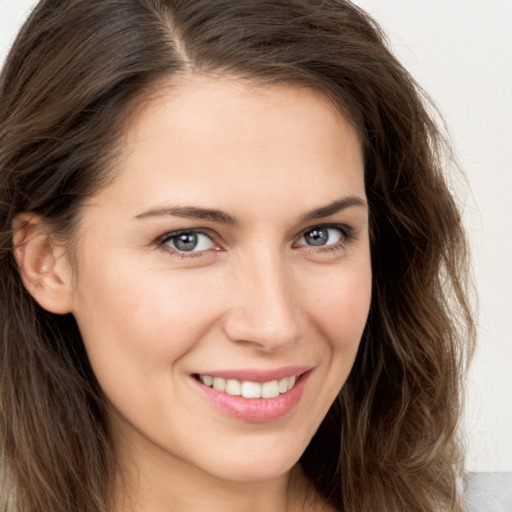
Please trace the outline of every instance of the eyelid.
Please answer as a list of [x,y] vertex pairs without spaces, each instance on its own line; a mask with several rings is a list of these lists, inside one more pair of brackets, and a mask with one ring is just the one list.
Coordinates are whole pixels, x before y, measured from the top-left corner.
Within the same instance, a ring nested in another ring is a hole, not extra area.
[[[156,241],[157,245],[168,253],[184,258],[201,256],[214,251],[218,251],[222,250],[222,246],[218,241],[218,235],[210,229],[204,228],[186,228],[167,232],[163,235],[158,237]],[[314,252],[331,251],[345,248],[356,236],[355,230],[346,224],[332,223],[321,223],[312,225],[300,233],[293,244],[292,247]],[[166,241],[185,233],[203,234],[208,237],[215,246],[211,249],[207,249],[196,251],[183,251],[167,245]],[[297,243],[309,232],[316,229],[334,229],[340,232],[340,240],[334,243],[323,246],[317,246]]]
[[331,229],[338,230],[345,239],[349,239],[355,237],[355,232],[352,228],[345,224],[333,223],[324,223],[320,224],[316,224],[309,227],[301,232],[297,238],[297,241],[301,239],[308,233],[317,229]]
[[[220,250],[219,244],[216,239],[216,237],[211,230],[203,228],[190,228],[186,229],[180,229],[168,232],[163,235],[158,237],[156,242],[159,247],[169,253],[177,255],[181,257],[190,257],[199,256],[212,250],[216,251]],[[196,251],[183,251],[177,248],[172,247],[166,244],[168,241],[175,237],[177,237],[182,234],[201,234],[209,238],[214,246],[212,249],[207,249]]]
[[162,243],[174,237],[184,234],[192,233],[195,234],[203,234],[211,238],[212,238],[211,232],[209,230],[202,228],[190,228],[186,229],[180,229],[167,232],[165,234],[158,237],[158,241],[162,242]]
[[[348,247],[357,236],[356,231],[346,224],[332,223],[315,224],[302,231],[296,242],[293,244],[293,248],[312,255],[318,255],[341,252],[347,249]],[[317,246],[306,244],[308,243],[301,244],[297,243],[308,234],[307,233],[316,229],[334,229],[339,231],[340,235],[340,239],[335,242],[328,245],[321,245]]]

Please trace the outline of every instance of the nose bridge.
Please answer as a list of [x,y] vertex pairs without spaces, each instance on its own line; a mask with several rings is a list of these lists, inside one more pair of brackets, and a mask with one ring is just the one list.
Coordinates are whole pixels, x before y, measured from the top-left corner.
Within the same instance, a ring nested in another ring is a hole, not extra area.
[[227,328],[228,337],[236,341],[242,341],[258,345],[263,349],[270,351],[282,350],[295,342],[301,334],[301,328],[300,307],[294,289],[294,284],[290,269],[286,265],[285,258],[276,250],[267,249],[253,251],[250,258],[241,258],[237,270],[233,274],[233,306]]

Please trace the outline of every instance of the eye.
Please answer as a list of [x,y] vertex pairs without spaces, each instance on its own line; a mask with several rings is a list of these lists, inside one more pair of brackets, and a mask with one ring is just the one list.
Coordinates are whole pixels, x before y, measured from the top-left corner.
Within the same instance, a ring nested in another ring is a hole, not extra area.
[[186,231],[182,231],[169,233],[160,239],[160,244],[168,247],[172,250],[187,253],[197,252],[209,250],[216,247],[210,236],[203,232],[194,230],[190,230]]
[[331,246],[336,246],[345,241],[350,237],[347,229],[340,226],[317,226],[307,231],[306,231],[296,244],[296,246],[324,247]]

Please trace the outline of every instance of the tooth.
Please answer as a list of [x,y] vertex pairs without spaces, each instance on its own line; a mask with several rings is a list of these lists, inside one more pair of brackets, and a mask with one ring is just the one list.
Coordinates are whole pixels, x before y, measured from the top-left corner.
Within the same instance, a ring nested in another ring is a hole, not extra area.
[[205,375],[201,375],[200,378],[201,381],[207,386],[211,387],[213,384],[213,379],[211,376]]
[[288,378],[285,377],[279,381],[279,391],[282,395],[282,393],[286,393],[288,390]]
[[288,390],[290,390],[294,387],[296,380],[296,376],[290,376],[292,377],[288,377],[287,382],[288,380]]
[[241,390],[242,396],[246,398],[261,398],[261,388],[262,388],[261,384],[252,382],[245,381],[242,383]]
[[279,384],[277,380],[273,380],[275,381],[266,382],[261,385],[261,397],[264,398],[273,398],[279,396]]
[[222,378],[215,377],[214,379],[213,377],[213,388],[219,391],[225,391],[226,385],[226,380]]
[[231,395],[238,396],[242,395],[242,386],[240,382],[236,380],[232,379],[228,379],[226,383],[225,392]]

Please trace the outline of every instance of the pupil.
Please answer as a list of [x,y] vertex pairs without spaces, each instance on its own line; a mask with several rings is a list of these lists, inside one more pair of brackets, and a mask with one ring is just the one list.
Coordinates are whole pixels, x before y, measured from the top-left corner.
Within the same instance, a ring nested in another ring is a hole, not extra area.
[[325,245],[328,240],[329,235],[327,228],[316,228],[307,233],[305,237],[306,242],[310,245],[316,246],[320,246]]
[[184,251],[191,251],[197,246],[198,240],[197,234],[191,233],[185,233],[178,235],[175,239],[174,243],[177,249]]

